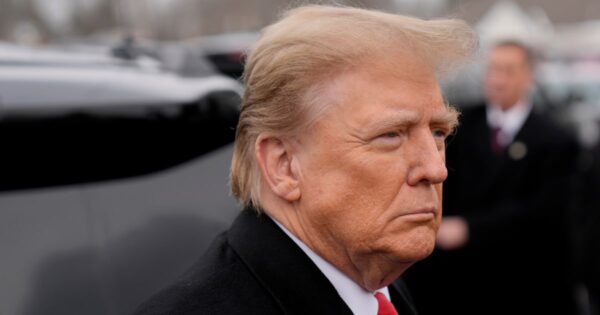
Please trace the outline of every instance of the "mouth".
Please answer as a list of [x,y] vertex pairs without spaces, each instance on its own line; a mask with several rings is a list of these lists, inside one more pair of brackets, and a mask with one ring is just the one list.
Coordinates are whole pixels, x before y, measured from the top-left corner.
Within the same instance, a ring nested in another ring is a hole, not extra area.
[[408,211],[400,215],[400,217],[411,220],[416,221],[428,221],[433,220],[436,216],[436,212],[437,214],[436,208],[432,207],[427,207],[425,208],[424,208],[413,210]]

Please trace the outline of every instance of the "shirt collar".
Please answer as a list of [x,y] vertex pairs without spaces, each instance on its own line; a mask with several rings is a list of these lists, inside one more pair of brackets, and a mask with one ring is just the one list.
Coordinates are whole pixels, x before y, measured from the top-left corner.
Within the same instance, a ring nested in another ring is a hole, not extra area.
[[505,144],[511,142],[524,124],[532,109],[532,104],[523,100],[521,100],[505,112],[498,106],[494,104],[488,105],[486,113],[489,126],[500,129]]
[[[318,255],[313,251],[304,243],[289,231],[279,222],[272,218],[275,223],[298,245],[313,262],[331,283],[334,287],[344,302],[345,302],[355,315],[372,315],[377,314],[378,308],[378,303],[374,295],[375,292],[369,292],[362,288],[346,275],[330,263]],[[391,301],[388,287],[384,287],[376,291],[382,293]]]

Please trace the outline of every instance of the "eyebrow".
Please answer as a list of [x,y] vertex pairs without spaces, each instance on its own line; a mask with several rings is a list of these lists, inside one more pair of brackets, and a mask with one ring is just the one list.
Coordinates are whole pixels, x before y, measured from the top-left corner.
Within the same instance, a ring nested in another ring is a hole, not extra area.
[[[419,114],[413,111],[407,110],[401,110],[391,114],[381,121],[376,122],[377,127],[388,128],[400,126],[409,126],[418,124],[420,122],[421,118]],[[453,106],[446,105],[442,111],[438,111],[433,114],[430,121],[430,125],[434,125],[441,126],[439,125],[447,126],[451,131],[457,127],[458,123],[459,112]]]
[[450,130],[454,130],[458,125],[458,118],[460,114],[457,109],[451,106],[446,104],[444,112],[438,112],[433,114],[431,120],[431,125],[447,125]]
[[372,124],[376,124],[376,126],[384,129],[401,126],[407,126],[414,125],[418,124],[420,120],[420,116],[416,112],[408,110],[399,110],[389,114],[386,118],[380,121],[372,122]]

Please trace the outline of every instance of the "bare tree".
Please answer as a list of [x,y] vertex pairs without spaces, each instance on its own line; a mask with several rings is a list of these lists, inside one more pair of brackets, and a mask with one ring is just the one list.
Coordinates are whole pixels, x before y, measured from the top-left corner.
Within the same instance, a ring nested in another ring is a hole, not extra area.
[[118,20],[115,5],[116,0],[105,0],[101,1],[98,1],[91,7],[83,5],[80,1],[74,1],[74,8],[69,27],[71,35],[84,36],[93,34],[102,31],[115,29],[118,25]]
[[42,17],[37,6],[33,0],[0,0],[0,30],[0,38],[3,39],[13,41],[20,41],[22,36],[26,36],[22,31],[28,32],[22,28],[29,28],[31,32],[35,32],[37,37],[39,35],[39,40],[43,41],[52,35],[54,35],[47,22]]

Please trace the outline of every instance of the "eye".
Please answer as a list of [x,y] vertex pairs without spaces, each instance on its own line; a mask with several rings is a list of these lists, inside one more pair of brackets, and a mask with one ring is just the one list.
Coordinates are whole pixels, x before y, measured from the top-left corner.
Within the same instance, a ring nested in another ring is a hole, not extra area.
[[402,131],[397,130],[393,131],[389,131],[382,133],[377,136],[372,140],[372,144],[377,148],[384,150],[393,150],[401,146],[405,135]]
[[379,136],[379,137],[386,138],[393,138],[400,137],[400,133],[396,131],[392,131],[394,132],[387,132]]
[[448,131],[444,129],[438,128],[432,130],[432,133],[435,138],[439,138],[444,139],[448,136]]
[[436,142],[437,146],[439,150],[444,150],[446,145],[446,140],[449,134],[449,133],[448,129],[442,128],[435,128],[433,129],[432,130],[432,134]]

